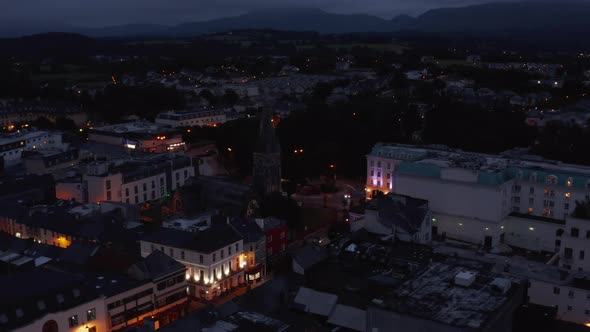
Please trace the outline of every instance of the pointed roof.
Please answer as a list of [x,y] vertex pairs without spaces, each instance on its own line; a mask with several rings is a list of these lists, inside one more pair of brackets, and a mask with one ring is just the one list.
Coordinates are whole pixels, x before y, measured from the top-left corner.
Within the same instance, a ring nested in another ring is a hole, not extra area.
[[258,140],[256,144],[255,151],[257,153],[269,154],[274,153],[280,153],[280,145],[273,126],[272,121],[272,113],[268,111],[263,111],[260,117],[260,125],[259,136]]
[[172,258],[163,253],[159,250],[156,250],[139,262],[135,264],[138,269],[143,272],[144,276],[148,279],[154,280],[171,273],[184,269],[184,265],[183,265]]

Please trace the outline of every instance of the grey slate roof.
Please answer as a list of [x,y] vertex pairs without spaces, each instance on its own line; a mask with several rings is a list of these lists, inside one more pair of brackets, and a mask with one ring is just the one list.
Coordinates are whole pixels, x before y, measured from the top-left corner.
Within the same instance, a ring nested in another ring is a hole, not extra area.
[[134,265],[143,272],[146,278],[154,280],[169,274],[185,269],[185,266],[158,250],[156,250],[139,262]]
[[428,203],[427,201],[410,197],[391,194],[378,198],[377,202],[379,214],[379,222],[386,227],[390,228],[394,225],[401,228],[410,234],[414,234],[418,231],[428,212]]
[[191,232],[178,230],[167,228],[162,228],[155,232],[146,234],[143,238],[144,241],[182,249],[186,249],[204,253],[209,253],[215,251],[242,239],[241,235],[236,232],[231,226],[225,223],[215,223],[206,230],[197,232]]

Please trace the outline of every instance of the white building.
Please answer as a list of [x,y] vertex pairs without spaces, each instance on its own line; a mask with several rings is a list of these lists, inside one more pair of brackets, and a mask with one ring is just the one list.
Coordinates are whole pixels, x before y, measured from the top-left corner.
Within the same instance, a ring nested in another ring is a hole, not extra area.
[[140,242],[141,255],[145,257],[156,250],[160,250],[187,267],[186,277],[188,284],[188,291],[190,296],[206,300],[210,300],[244,283],[244,269],[248,263],[243,251],[243,239],[231,226],[224,222],[214,223],[205,221],[199,226],[195,227],[190,231],[180,230],[169,228],[163,228],[154,233],[148,234]]
[[[516,152],[507,153],[503,156],[469,153],[441,148],[420,148],[412,146],[377,144],[367,157],[367,199],[375,197],[377,192],[394,193],[427,200],[432,213],[433,235],[440,234],[466,241],[491,246],[504,242],[517,246],[523,245],[521,241],[511,243],[509,239],[515,239],[524,234],[542,230],[548,234],[540,237],[536,245],[538,250],[551,250],[551,243],[555,241],[556,227],[549,224],[562,224],[574,207],[574,201],[587,199],[590,194],[590,167],[564,164]],[[523,228],[522,218],[526,220],[527,228]]]
[[79,197],[80,188],[87,190],[87,202],[116,201],[134,204],[139,204],[160,199],[185,184],[187,180],[196,174],[190,158],[182,156],[169,157],[165,155],[159,155],[152,158],[131,161],[118,166],[112,166],[108,163],[98,162],[89,165],[87,173],[84,177],[84,186],[76,187],[69,182],[67,186],[60,186],[58,191],[62,197],[68,196],[64,191],[69,188],[73,190],[72,197]]
[[190,111],[182,112],[170,111],[158,114],[155,121],[157,124],[170,126],[176,128],[182,127],[205,126],[216,126],[225,123],[227,119],[224,111],[218,110],[201,110],[197,111]]
[[3,158],[5,166],[10,166],[18,164],[22,162],[22,154],[24,151],[28,151],[47,148],[52,148],[64,150],[68,147],[62,141],[62,134],[57,132],[37,131],[20,131],[15,133],[10,134],[0,137],[0,157]]
[[351,231],[356,231],[362,228],[373,234],[381,235],[383,239],[399,240],[409,242],[424,244],[430,243],[431,239],[431,216],[428,206],[428,201],[399,195],[395,195],[391,193],[369,202],[362,218],[351,221]]
[[125,147],[129,149],[152,153],[160,153],[185,150],[186,146],[182,138],[182,134],[178,131],[162,125],[143,121],[124,123],[96,128],[89,130],[87,138],[91,141]]

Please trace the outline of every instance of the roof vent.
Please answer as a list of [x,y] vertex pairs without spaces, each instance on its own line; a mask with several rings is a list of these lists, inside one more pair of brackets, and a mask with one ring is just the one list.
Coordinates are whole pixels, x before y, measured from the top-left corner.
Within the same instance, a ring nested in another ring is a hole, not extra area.
[[466,271],[462,271],[456,275],[454,279],[454,283],[459,286],[468,287],[472,285],[475,281],[476,273],[474,272]]

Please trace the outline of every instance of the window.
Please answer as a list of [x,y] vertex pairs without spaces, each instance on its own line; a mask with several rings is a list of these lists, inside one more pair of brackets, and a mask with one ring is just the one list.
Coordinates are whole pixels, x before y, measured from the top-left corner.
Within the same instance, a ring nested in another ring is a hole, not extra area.
[[236,252],[239,252],[239,243],[237,243],[235,244]]
[[569,203],[564,203],[564,210],[569,210]]
[[579,258],[580,260],[584,260],[585,254],[585,253],[582,249],[579,253]]
[[589,239],[590,237],[590,231],[587,231],[586,234],[586,238]]
[[516,196],[515,196],[511,198],[513,199],[512,200],[513,202],[518,204],[519,202],[520,204],[520,197]]
[[571,259],[573,255],[573,251],[572,248],[565,248],[564,251],[564,257],[567,259]]
[[212,256],[212,261],[215,262],[216,260],[216,253],[213,253]]
[[554,175],[550,175],[546,177],[546,184],[556,184],[557,182],[557,177]]
[[268,247],[268,253],[267,254],[268,256],[272,256],[272,253],[273,251],[271,246],[269,249]]
[[590,310],[586,309],[585,311],[585,315],[590,315]]
[[381,165],[381,161],[378,161],[377,163],[377,167],[379,167],[380,169]]
[[147,189],[147,184],[144,182],[142,185],[143,192],[144,191],[148,190]]
[[94,308],[87,310],[87,321],[91,321],[96,319],[96,309]]
[[106,186],[106,190],[111,190],[111,180],[106,180],[105,184]]
[[231,255],[232,253],[232,248],[230,245],[228,248],[228,255]]
[[553,294],[559,295],[560,293],[560,288],[556,287],[554,287],[553,290]]
[[68,324],[70,328],[71,328],[75,327],[79,325],[78,322],[78,317],[77,315],[73,315],[68,318]]
[[512,206],[512,211],[518,213],[520,212],[520,207],[516,206],[514,206],[513,208]]
[[173,248],[169,248],[169,253],[170,257],[174,258],[172,257],[174,257],[174,252]]
[[184,261],[185,257],[185,252],[183,251],[181,251],[181,259],[183,259]]
[[391,169],[391,163],[388,163],[387,165],[387,169]]
[[374,170],[371,170],[371,176],[374,176]]
[[571,290],[569,290],[568,293],[568,297],[573,298],[574,296],[574,292]]
[[577,228],[571,228],[571,236],[574,237],[578,237],[579,235],[579,229]]
[[134,193],[137,194],[138,194],[138,187],[136,184],[134,187]]
[[202,264],[204,263],[204,260],[203,255],[199,255],[199,263]]
[[155,251],[155,247],[154,244],[151,244],[150,246],[151,252],[154,252]]
[[223,259],[224,257],[224,252],[223,248],[220,252],[220,258]]
[[17,318],[22,318],[24,316],[24,312],[22,308],[18,307],[20,308],[17,308],[15,313],[16,313]]
[[570,311],[572,311],[573,310],[572,306],[567,306],[567,310]]
[[519,185],[514,185],[512,189],[513,189],[513,192],[520,192],[521,190],[521,186]]
[[188,171],[186,170],[184,170],[184,177],[185,179],[188,178]]
[[107,191],[106,195],[106,199],[107,201],[111,201],[112,200],[111,191]]
[[180,179],[180,174],[181,173],[177,172],[175,174],[176,181],[179,181]]
[[534,204],[534,198],[529,198],[529,204],[532,205]]
[[534,187],[530,187],[529,193],[532,194],[534,194],[535,190]]
[[377,175],[377,177],[381,177],[381,172],[378,172]]
[[129,196],[129,188],[125,188],[125,195],[128,196]]

